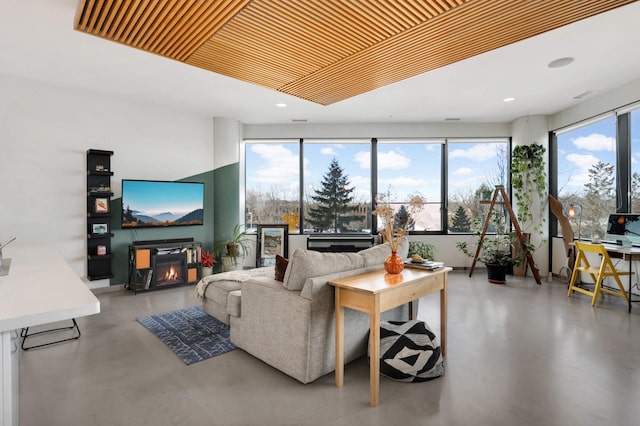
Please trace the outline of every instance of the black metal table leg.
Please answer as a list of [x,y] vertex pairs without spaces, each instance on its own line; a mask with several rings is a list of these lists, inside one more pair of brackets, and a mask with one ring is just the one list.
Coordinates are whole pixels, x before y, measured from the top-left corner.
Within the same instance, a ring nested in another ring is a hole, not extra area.
[[[21,348],[26,351],[31,349],[48,346],[68,341],[80,339],[81,334],[75,318],[72,319],[73,325],[66,327],[61,327],[53,329],[41,331],[29,334],[29,327],[23,328],[21,331],[20,336],[22,340]],[[60,331],[65,330],[71,330],[75,329],[78,335],[68,338],[46,343],[32,346],[25,346],[26,339],[37,335]]]

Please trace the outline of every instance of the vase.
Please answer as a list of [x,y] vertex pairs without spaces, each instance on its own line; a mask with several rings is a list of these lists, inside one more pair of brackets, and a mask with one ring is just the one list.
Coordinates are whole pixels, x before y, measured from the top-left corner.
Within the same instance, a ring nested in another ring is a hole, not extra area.
[[213,268],[211,267],[203,267],[205,266],[201,267],[201,277],[203,278],[205,277],[213,274]]
[[387,273],[392,274],[397,274],[401,273],[404,268],[404,262],[401,257],[397,255],[396,251],[392,251],[391,255],[384,260],[384,266]]

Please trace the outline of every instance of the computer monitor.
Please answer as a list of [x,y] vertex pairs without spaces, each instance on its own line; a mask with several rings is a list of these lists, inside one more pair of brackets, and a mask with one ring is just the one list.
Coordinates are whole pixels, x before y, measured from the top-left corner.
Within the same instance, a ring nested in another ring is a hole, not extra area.
[[627,246],[636,245],[640,245],[640,214],[626,213],[614,213],[609,215],[607,226],[607,232],[605,236],[605,240],[610,240],[620,245]]

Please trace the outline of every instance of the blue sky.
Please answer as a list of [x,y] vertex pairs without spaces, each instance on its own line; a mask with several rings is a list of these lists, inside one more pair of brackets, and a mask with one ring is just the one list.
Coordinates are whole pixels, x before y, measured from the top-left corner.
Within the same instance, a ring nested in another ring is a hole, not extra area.
[[124,209],[130,206],[131,210],[138,211],[146,215],[153,216],[160,213],[169,212],[182,215],[203,207],[203,184],[197,184],[177,182],[166,182],[132,181],[123,180],[123,194],[122,201]]
[[[440,201],[441,167],[441,143],[425,140],[418,143],[396,140],[380,140],[378,144],[378,192],[386,192],[390,184],[393,193],[401,200],[406,200],[407,195],[417,191],[431,202]],[[336,158],[347,175],[352,186],[356,186],[356,195],[361,200],[370,201],[370,144],[368,140],[332,140],[331,143],[309,143],[305,141],[304,156],[305,184],[318,188],[333,158]],[[247,188],[255,188],[265,192],[277,187],[280,193],[285,194],[292,199],[297,199],[299,162],[297,141],[288,142],[282,141],[278,143],[247,144],[246,151]],[[450,193],[473,191],[483,182],[497,174],[496,155],[496,144],[476,143],[456,143],[449,146]]]
[[577,129],[558,135],[558,191],[559,195],[584,192],[586,183],[588,183],[588,170],[599,161],[601,161],[615,165],[616,147],[616,121],[614,116]]
[[[411,193],[418,191],[432,202],[440,199],[440,143],[407,143],[408,141],[380,140],[378,144],[379,183],[378,192],[385,192],[390,184],[393,192],[401,199]],[[583,192],[588,179],[588,170],[600,160],[615,165],[615,145],[616,123],[615,116],[571,131],[558,136],[558,187],[560,195],[567,192]],[[304,163],[305,185],[317,188],[332,159],[336,158],[356,189],[359,199],[368,201],[370,190],[370,145],[368,140],[336,140],[331,143],[305,143]],[[298,141],[294,140],[275,143],[247,144],[247,184],[247,188],[257,188],[265,192],[275,188],[288,199],[295,200],[298,196]],[[492,182],[498,171],[496,147],[500,144],[474,143],[450,143],[448,156],[449,164],[449,196],[468,194],[476,190],[482,182]],[[640,172],[640,109],[631,112],[632,141],[632,171]]]

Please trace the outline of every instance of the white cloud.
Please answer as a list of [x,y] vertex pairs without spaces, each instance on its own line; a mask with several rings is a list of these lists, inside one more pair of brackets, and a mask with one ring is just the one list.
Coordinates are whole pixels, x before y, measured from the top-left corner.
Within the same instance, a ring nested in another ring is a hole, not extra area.
[[392,189],[398,187],[415,187],[417,188],[425,185],[425,180],[421,178],[415,178],[403,176],[399,177],[390,179],[380,179],[378,183],[378,188],[384,188],[386,190],[390,185]]
[[496,144],[490,143],[484,144],[475,144],[470,147],[466,149],[458,148],[450,151],[449,156],[450,159],[460,158],[465,159],[471,159],[477,161],[483,161],[495,158],[497,154],[496,149]]
[[588,171],[592,166],[600,161],[599,157],[589,154],[579,154],[573,153],[566,156],[567,161],[573,164],[577,171],[571,175],[568,182],[568,186],[583,187],[589,180]]
[[321,148],[321,154],[326,155],[336,156],[337,155],[336,152],[333,147],[330,146],[328,147]]
[[349,176],[348,179],[350,183],[350,186],[354,186],[357,188],[365,188],[370,194],[370,189],[371,181],[369,176]]
[[606,136],[601,134],[593,134],[586,136],[582,136],[575,139],[572,142],[575,147],[589,151],[614,151],[615,147],[615,141],[613,137]]
[[371,159],[369,151],[361,151],[359,152],[358,152],[354,155],[354,159],[358,164],[361,169],[368,170],[370,169],[370,163]]
[[299,166],[298,155],[281,145],[257,144],[251,146],[251,151],[258,155],[264,161],[264,165],[251,173],[259,183],[282,185],[290,185],[294,181],[298,184]]
[[408,168],[411,162],[411,159],[394,150],[386,152],[378,152],[378,170],[399,170]]
[[474,173],[474,170],[470,168],[466,167],[461,167],[457,169],[453,172],[454,177],[455,176],[465,176]]

